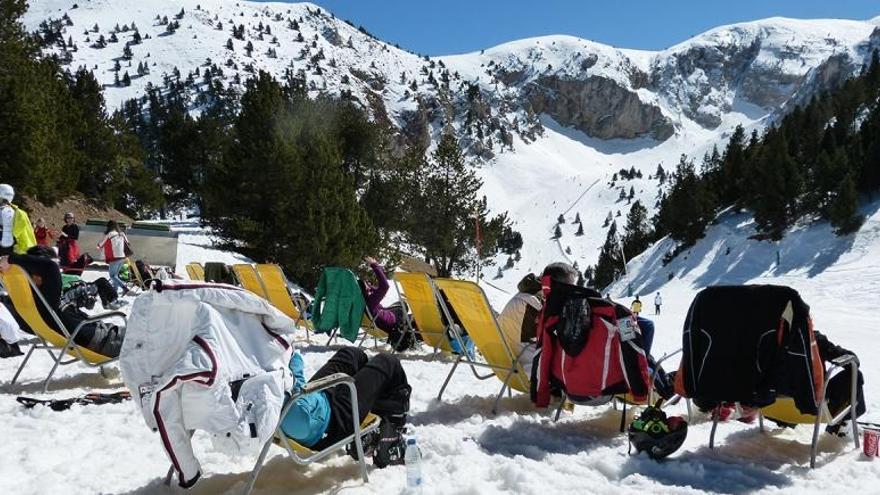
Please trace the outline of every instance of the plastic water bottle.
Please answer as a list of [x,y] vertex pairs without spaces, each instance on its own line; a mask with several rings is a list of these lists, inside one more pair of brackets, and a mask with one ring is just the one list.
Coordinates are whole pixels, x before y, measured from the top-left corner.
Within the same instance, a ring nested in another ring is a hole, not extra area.
[[407,439],[406,443],[405,460],[407,479],[407,494],[418,494],[422,493],[421,455],[416,439],[411,437]]

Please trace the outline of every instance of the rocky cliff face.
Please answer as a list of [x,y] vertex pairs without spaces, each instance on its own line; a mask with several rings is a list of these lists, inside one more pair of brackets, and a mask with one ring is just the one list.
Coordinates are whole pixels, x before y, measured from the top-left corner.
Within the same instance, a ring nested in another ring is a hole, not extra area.
[[589,136],[601,139],[629,139],[646,136],[662,141],[674,134],[674,127],[659,106],[642,101],[636,92],[619,84],[614,80],[598,76],[587,76],[583,79],[554,76],[542,76],[523,90],[523,95],[535,112],[547,114],[563,125],[576,128]]

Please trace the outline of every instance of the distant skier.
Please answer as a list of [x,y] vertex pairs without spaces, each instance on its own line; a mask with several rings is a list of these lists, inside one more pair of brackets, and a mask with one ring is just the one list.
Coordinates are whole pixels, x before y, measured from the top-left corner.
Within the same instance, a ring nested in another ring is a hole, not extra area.
[[639,295],[636,295],[636,299],[632,302],[631,306],[631,310],[634,315],[637,316],[641,313],[642,307],[642,303],[640,300]]
[[655,298],[654,302],[655,304],[655,315],[659,315],[661,311],[662,300],[661,296],[659,292],[657,292]]

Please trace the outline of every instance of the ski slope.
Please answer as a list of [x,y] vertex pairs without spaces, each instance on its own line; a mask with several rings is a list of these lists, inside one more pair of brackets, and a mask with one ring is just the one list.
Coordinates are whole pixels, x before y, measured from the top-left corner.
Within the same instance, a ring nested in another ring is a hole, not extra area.
[[[817,469],[809,470],[810,428],[760,433],[756,426],[735,422],[719,425],[716,449],[708,450],[709,418],[698,415],[691,425],[683,448],[663,463],[627,454],[626,438],[618,432],[619,412],[609,407],[578,407],[555,424],[549,411],[534,410],[527,397],[518,393],[502,399],[498,416],[488,414],[500,384],[499,380],[478,381],[465,369],[455,374],[441,403],[434,398],[451,363],[431,360],[426,350],[401,356],[413,389],[410,422],[424,454],[425,494],[659,493],[680,494],[703,493],[872,493],[880,470],[880,461],[870,462],[852,448],[851,440],[821,435]],[[670,246],[664,240],[630,263],[631,282],[649,307],[657,289],[664,295],[663,314],[656,316],[655,355],[679,348],[684,315],[695,292],[710,283],[786,283],[798,289],[812,307],[816,325],[834,341],[859,353],[866,378],[867,420],[880,420],[880,361],[876,357],[876,304],[880,290],[880,201],[864,208],[869,217],[861,232],[843,239],[832,237],[826,224],[799,227],[777,246],[746,241],[750,220],[743,215],[725,216],[698,245],[663,269],[657,261]],[[134,403],[98,406],[77,406],[59,413],[43,407],[27,410],[15,402],[15,395],[40,396],[38,379],[47,372],[51,361],[40,353],[24,373],[21,389],[0,385],[0,494],[177,493],[160,485],[169,464],[157,435],[148,429]],[[341,455],[306,469],[298,468],[274,447],[257,485],[256,494],[305,494],[328,493],[376,494],[403,493],[406,469],[402,466],[370,471],[371,483],[361,485],[355,463]],[[214,450],[204,433],[196,433],[194,446],[206,472],[191,494],[239,493],[243,487],[256,456],[232,458]],[[95,390],[120,390],[119,379],[107,381],[92,370],[73,365],[62,369],[48,397],[64,398]],[[244,259],[236,254],[212,249],[209,234],[184,221],[175,225],[181,232],[178,262]],[[305,355],[308,376],[332,355],[321,335],[307,342],[302,334],[296,343]],[[7,383],[20,360],[0,359],[0,378]],[[624,293],[630,279],[613,286],[613,294],[628,303]],[[504,293],[490,294],[497,308],[507,300]],[[781,266],[775,267],[775,249],[781,250]]]

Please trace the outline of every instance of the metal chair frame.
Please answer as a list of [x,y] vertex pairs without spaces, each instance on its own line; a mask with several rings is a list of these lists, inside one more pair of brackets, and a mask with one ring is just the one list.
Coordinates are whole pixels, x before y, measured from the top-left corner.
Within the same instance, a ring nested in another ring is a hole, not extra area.
[[[823,390],[827,391],[828,385],[832,376],[849,366],[852,375],[850,404],[832,418],[828,409],[827,393],[823,398],[819,405],[815,418],[811,446],[810,468],[814,468],[818,451],[818,439],[823,417],[830,420],[823,423],[830,425],[838,425],[849,416],[852,424],[852,434],[855,448],[859,449],[858,427],[856,412],[858,401],[857,396],[858,370],[858,364],[855,356],[847,355],[835,359],[826,374]],[[715,435],[718,423],[718,415],[713,414],[713,422],[710,434],[709,445],[710,449],[714,448]],[[759,411],[759,428],[761,432],[765,431],[763,414]]]
[[[50,343],[38,334],[35,335],[35,339],[29,339],[30,347],[11,382],[13,386],[36,349],[37,350],[43,349],[51,356],[54,363],[44,382],[42,392],[47,394],[49,384],[58,367],[80,362],[91,368],[99,368],[102,375],[104,375],[103,366],[118,360],[118,356],[99,362],[92,362],[85,358],[80,350],[81,346],[73,341],[85,325],[96,322],[102,322],[110,318],[119,317],[127,324],[126,314],[120,311],[111,311],[88,317],[82,321],[70,332],[56,313],[47,302],[43,295],[30,276],[19,267],[25,276],[32,291],[39,303],[45,307],[60,331],[65,340],[64,346],[57,346]],[[64,360],[66,354],[73,354],[72,359]]]

